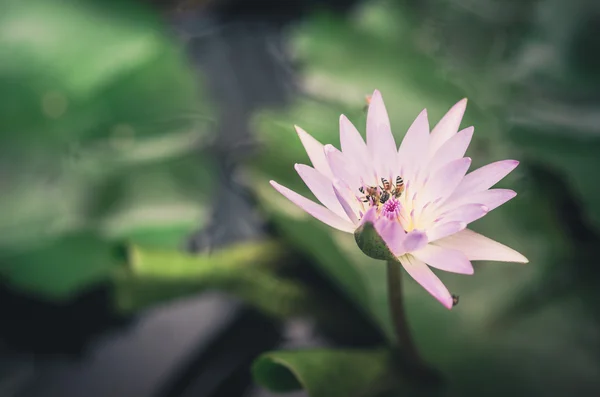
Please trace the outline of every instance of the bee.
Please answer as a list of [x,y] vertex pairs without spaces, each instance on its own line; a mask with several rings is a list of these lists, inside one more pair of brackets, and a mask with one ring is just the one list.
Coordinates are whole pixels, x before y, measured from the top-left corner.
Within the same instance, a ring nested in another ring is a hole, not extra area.
[[453,307],[457,305],[459,302],[459,297],[460,296],[452,294],[452,299]]
[[384,178],[381,178],[382,184],[382,190],[388,192],[390,191],[390,186],[391,186],[388,180]]
[[[370,196],[368,195],[367,195],[361,198],[361,200],[362,202],[367,203],[369,200]],[[365,189],[363,187],[359,187],[359,189],[358,189],[361,194],[365,194]]]
[[367,203],[371,199],[375,200],[379,196],[378,192],[377,187],[371,187],[367,186],[366,189],[364,187],[360,187],[358,190],[363,194],[365,194],[365,198],[364,196],[361,201]]
[[396,179],[396,183],[394,188],[392,192],[393,196],[397,198],[401,196],[401,195],[404,190],[404,182],[403,180],[399,175]]
[[384,204],[390,197],[390,196],[389,192],[385,191],[383,191],[380,197],[380,203]]

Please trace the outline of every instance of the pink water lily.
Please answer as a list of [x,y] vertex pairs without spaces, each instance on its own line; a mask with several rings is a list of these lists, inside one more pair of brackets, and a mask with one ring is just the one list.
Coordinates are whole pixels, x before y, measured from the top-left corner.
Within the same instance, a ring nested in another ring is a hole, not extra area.
[[464,156],[473,134],[473,127],[458,130],[468,102],[464,99],[455,104],[430,132],[426,109],[422,111],[409,128],[398,150],[391,130],[388,115],[380,92],[376,90],[371,97],[367,118],[366,144],[356,128],[343,114],[340,118],[341,151],[329,144],[323,145],[298,126],[296,130],[314,167],[296,163],[297,172],[322,205],[316,203],[273,181],[272,186],[292,202],[320,221],[343,232],[353,233],[366,222],[371,222],[389,250],[412,277],[447,308],[453,307],[453,298],[445,286],[429,267],[462,274],[473,274],[472,260],[485,260],[527,263],[527,259],[513,249],[466,228],[468,224],[480,218],[517,195],[513,190],[490,188],[518,166],[516,160],[505,160],[492,163],[466,174],[472,160]]

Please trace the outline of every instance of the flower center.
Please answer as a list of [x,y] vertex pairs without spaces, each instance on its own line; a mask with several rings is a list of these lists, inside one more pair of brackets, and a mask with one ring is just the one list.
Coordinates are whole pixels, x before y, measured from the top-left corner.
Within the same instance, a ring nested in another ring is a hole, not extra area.
[[383,206],[381,214],[391,220],[397,219],[400,214],[401,209],[401,205],[399,201],[397,199],[393,198],[386,201],[383,205]]
[[391,220],[399,220],[402,209],[402,205],[399,200],[404,190],[404,182],[402,177],[398,176],[395,179],[395,183],[391,183],[385,178],[381,178],[382,185],[378,186],[364,186],[358,189],[363,195],[360,199],[362,202],[377,208],[377,212],[381,215],[386,217]]

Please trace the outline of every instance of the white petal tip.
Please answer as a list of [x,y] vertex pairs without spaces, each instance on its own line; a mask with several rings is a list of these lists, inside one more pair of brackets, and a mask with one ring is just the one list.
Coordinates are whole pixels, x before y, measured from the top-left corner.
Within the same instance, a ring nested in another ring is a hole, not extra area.
[[298,125],[294,125],[294,127],[298,135],[308,134],[305,132],[307,131],[305,131],[300,127]]
[[510,248],[509,247],[510,252],[509,253],[505,258],[499,259],[491,259],[492,261],[496,261],[496,260],[504,262],[508,262],[525,264],[529,263],[529,260],[525,256],[521,254],[517,251]]
[[445,307],[450,310],[452,309],[454,305],[453,302],[452,298],[450,296],[450,299],[439,300],[443,305]]
[[454,105],[453,106],[450,110],[449,113],[452,112],[457,112],[464,113],[465,110],[467,105],[468,100],[467,98],[463,98]]

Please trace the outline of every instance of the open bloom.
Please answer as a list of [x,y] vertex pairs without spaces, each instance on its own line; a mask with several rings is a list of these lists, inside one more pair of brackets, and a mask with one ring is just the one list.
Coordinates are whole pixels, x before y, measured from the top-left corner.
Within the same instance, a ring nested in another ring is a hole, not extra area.
[[449,309],[453,306],[453,298],[445,286],[429,267],[462,274],[473,274],[472,260],[487,260],[528,263],[523,255],[508,247],[466,228],[468,224],[478,219],[516,195],[511,189],[489,189],[519,165],[514,159],[492,163],[467,174],[472,159],[464,156],[473,134],[473,126],[458,131],[467,103],[466,98],[455,104],[430,132],[426,109],[421,112],[408,130],[398,150],[391,130],[388,115],[380,92],[376,90],[371,98],[367,116],[366,143],[353,125],[343,114],[340,118],[341,151],[328,144],[324,146],[300,128],[295,128],[314,167],[296,163],[296,171],[323,206],[316,203],[271,180],[272,186],[287,198],[311,215],[330,226],[345,232],[354,233],[366,224],[371,224],[391,254],[418,283]]

